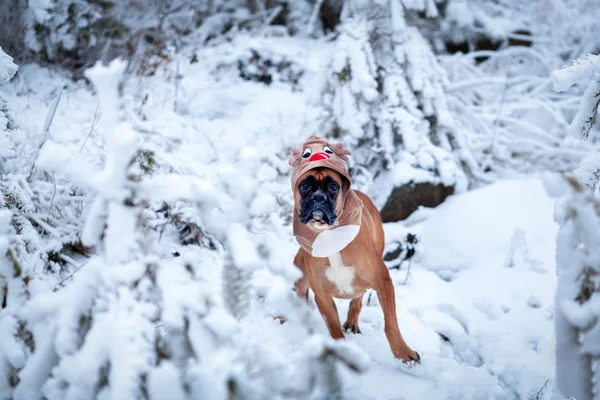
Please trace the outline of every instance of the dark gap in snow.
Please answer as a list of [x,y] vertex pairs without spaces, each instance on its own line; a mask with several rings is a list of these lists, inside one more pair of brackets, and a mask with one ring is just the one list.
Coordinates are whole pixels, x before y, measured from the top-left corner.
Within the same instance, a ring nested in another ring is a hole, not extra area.
[[322,5],[319,11],[319,17],[321,21],[323,27],[324,33],[334,32],[336,28],[340,22],[340,17],[343,5],[343,1],[339,0],[325,0]]
[[490,50],[494,51],[499,49],[502,43],[501,41],[485,36],[480,36],[473,40],[469,41],[456,42],[448,41],[445,44],[447,52],[452,54],[461,52],[465,54],[473,51],[486,50]]
[[438,120],[436,116],[434,115],[430,115],[425,117],[425,118],[429,123],[429,135],[428,135],[430,140],[434,145],[439,147],[441,146],[441,142],[438,136]]
[[[291,83],[293,90],[297,90],[301,78],[304,74],[303,69],[297,64],[285,58],[275,54],[266,53],[262,53],[255,49],[250,49],[249,54],[245,54],[237,60],[237,68],[239,76],[244,80],[249,81],[259,82],[268,86],[274,82]],[[226,70],[228,69],[226,65],[221,65],[217,68]]]
[[523,29],[514,31],[509,37],[508,40],[508,46],[520,46],[531,47],[532,43],[533,43],[532,34],[530,31]]

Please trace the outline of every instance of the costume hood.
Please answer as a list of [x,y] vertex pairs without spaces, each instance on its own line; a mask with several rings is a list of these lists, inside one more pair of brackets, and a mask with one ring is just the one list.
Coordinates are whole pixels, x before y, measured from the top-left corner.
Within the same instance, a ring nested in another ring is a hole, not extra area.
[[315,231],[306,224],[301,223],[299,219],[298,199],[296,199],[293,220],[293,233],[301,247],[314,257],[328,257],[346,247],[358,234],[361,222],[363,203],[351,187],[351,181],[346,164],[351,151],[345,149],[342,143],[330,143],[316,136],[310,136],[302,146],[293,149],[288,163],[292,168],[291,183],[294,196],[298,196],[297,186],[300,177],[310,170],[318,168],[327,168],[339,173],[343,178],[342,193],[343,197],[341,211],[337,216],[337,224],[323,231]]

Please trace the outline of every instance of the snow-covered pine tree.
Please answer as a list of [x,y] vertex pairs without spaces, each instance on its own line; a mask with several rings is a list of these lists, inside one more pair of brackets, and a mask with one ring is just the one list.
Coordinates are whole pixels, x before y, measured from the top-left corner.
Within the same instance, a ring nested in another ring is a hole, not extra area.
[[600,331],[599,314],[600,298],[598,290],[599,284],[600,267],[598,250],[600,246],[600,202],[574,177],[553,176],[546,179],[546,186],[549,193],[558,199],[556,204],[555,219],[560,225],[557,241],[556,259],[558,280],[555,301],[556,359],[555,388],[561,395],[582,400],[598,399],[600,380],[600,371],[597,367],[600,357]]
[[[7,158],[14,156],[14,148],[8,132],[16,129],[16,122],[13,114],[9,108],[7,102],[0,93],[0,174],[3,170],[3,165],[6,161]],[[14,64],[13,59],[2,50],[0,46],[0,86],[7,84],[13,77],[16,73],[18,68],[16,64]]]
[[104,169],[100,172],[52,141],[45,143],[38,160],[38,167],[64,176],[96,192],[82,237],[85,245],[94,246],[98,254],[77,274],[76,279],[65,288],[36,293],[19,313],[32,333],[35,348],[18,375],[18,383],[11,397],[18,400],[41,398],[54,399],[77,398],[152,399],[225,398],[233,351],[220,346],[234,332],[235,322],[224,309],[207,277],[204,262],[218,265],[219,257],[207,249],[173,258],[161,259],[155,251],[158,235],[147,226],[150,202],[186,200],[196,204],[199,210],[209,213],[214,207],[214,189],[204,182],[173,175],[143,177],[143,170],[136,161],[137,136],[129,124],[122,119],[118,90],[125,63],[116,60],[108,67],[97,66],[85,73],[95,85],[103,112],[102,124],[106,153]]
[[[600,370],[597,365],[600,360],[600,347],[599,298],[598,294],[600,267],[598,249],[600,245],[600,202],[598,198],[598,184],[600,176],[600,159],[598,154],[592,154],[583,159],[574,176],[558,182],[549,178],[547,184],[549,192],[558,198],[554,219],[561,225],[558,236],[556,257],[558,281],[555,300],[556,326],[556,387],[562,395],[584,400],[600,398]],[[580,81],[587,85],[578,110],[571,125],[570,134],[581,139],[588,139],[597,115],[600,102],[600,56],[588,56],[578,60],[571,66],[553,72],[554,89],[562,92]]]
[[124,39],[130,30],[112,11],[117,3],[111,0],[103,1],[71,0],[62,1],[52,0],[43,0],[34,2],[28,2],[26,7],[21,11],[21,22],[25,27],[24,47],[37,57],[48,62],[57,62],[72,69],[78,69],[84,66],[90,65],[101,56],[101,52],[105,50],[108,43],[112,40],[118,41]]
[[380,207],[388,200],[382,211],[383,219],[399,219],[391,212],[388,216],[387,206],[392,208],[394,194],[388,199],[393,188],[412,187],[416,184],[438,186],[440,201],[451,192],[465,190],[468,183],[465,173],[474,163],[465,148],[460,132],[456,130],[453,118],[448,109],[445,92],[446,77],[429,45],[417,28],[409,25],[405,17],[406,10],[417,10],[429,17],[436,17],[438,12],[433,1],[404,1],[352,0],[344,3],[337,41],[338,49],[332,57],[327,73],[323,99],[328,113],[325,130],[331,137],[340,138],[353,150],[352,165],[358,173],[368,171],[367,175],[373,175],[375,201]]
[[[13,387],[18,383],[17,371],[24,366],[27,351],[31,350],[27,345],[31,345],[21,317],[19,311],[29,296],[30,285],[35,285],[30,276],[27,261],[27,241],[38,237],[23,214],[31,208],[28,196],[21,190],[19,185],[14,185],[11,174],[16,153],[11,136],[17,127],[14,116],[0,92],[0,336],[2,340],[0,344],[0,399],[10,399]],[[0,86],[6,84],[16,73],[17,67],[0,46]],[[21,236],[17,235],[15,228],[20,230]]]
[[22,262],[22,248],[19,244],[16,233],[11,223],[12,213],[5,209],[0,209],[0,336],[2,340],[0,344],[0,399],[5,400],[11,399],[12,388],[18,383],[17,373],[24,365],[27,351],[32,351],[31,347],[26,349],[26,339],[30,337],[25,330],[19,311],[29,296],[28,289],[28,279],[24,279],[26,275]]

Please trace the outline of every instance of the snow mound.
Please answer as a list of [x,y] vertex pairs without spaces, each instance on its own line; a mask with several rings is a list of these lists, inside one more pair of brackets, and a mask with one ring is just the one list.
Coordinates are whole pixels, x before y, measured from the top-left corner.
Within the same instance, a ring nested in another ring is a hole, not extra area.
[[421,254],[421,263],[425,268],[437,271],[445,270],[458,271],[478,264],[485,265],[484,261],[493,262],[504,259],[511,248],[512,237],[521,232],[527,232],[525,240],[533,252],[533,257],[546,259],[553,256],[553,251],[546,255],[547,249],[537,248],[538,243],[552,243],[557,234],[557,227],[552,218],[554,201],[548,197],[541,182],[537,180],[513,180],[500,182],[487,187],[451,197],[438,207],[424,225],[420,240],[423,247]]

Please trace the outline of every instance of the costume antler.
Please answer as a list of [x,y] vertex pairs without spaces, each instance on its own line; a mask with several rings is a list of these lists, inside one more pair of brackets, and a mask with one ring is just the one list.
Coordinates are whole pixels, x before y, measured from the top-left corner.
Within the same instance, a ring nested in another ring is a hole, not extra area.
[[289,165],[292,166],[296,163],[301,156],[303,150],[303,146],[299,146],[294,148],[293,148],[291,152],[291,155],[288,162]]
[[343,160],[346,161],[348,160],[348,155],[352,155],[352,152],[344,147],[343,143],[339,142],[341,143],[329,144],[330,148],[334,151],[335,154]]

